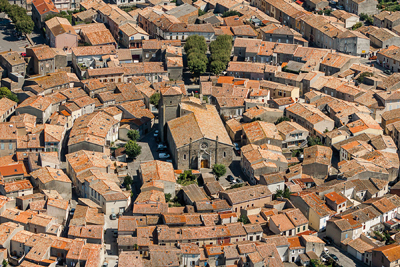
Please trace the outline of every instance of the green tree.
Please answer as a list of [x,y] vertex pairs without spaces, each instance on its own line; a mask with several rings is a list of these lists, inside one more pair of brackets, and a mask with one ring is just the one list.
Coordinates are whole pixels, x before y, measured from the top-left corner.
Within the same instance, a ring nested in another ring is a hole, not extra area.
[[204,54],[200,52],[197,51],[199,50],[196,50],[192,52],[188,55],[188,61],[200,60],[201,61],[205,63],[209,62],[208,61],[207,56]]
[[363,23],[362,22],[358,22],[352,26],[352,30],[355,30],[363,26]]
[[307,140],[308,142],[308,146],[310,147],[316,145],[323,145],[322,142],[319,137],[313,137],[309,136]]
[[210,71],[214,73],[215,75],[219,75],[225,70],[227,65],[230,61],[231,52],[232,48],[232,36],[226,35],[220,35],[222,36],[218,36],[216,40],[210,43],[209,47],[210,53],[211,51],[210,62]]
[[276,125],[284,121],[290,121],[290,118],[283,116],[279,118],[278,118],[276,122],[275,121],[275,125]]
[[186,43],[185,44],[184,49],[187,54],[189,54],[188,51],[194,48],[198,49],[201,53],[205,54],[207,51],[207,47],[205,39],[203,36],[196,35],[192,35],[186,39]]
[[138,246],[139,248],[138,244],[134,244],[133,246],[134,250],[138,250]]
[[182,185],[185,186],[191,184],[196,183],[196,177],[192,172],[191,170],[185,170],[184,172],[180,174],[177,180],[177,183]]
[[210,71],[216,75],[218,76],[225,70],[226,66],[227,65],[222,62],[223,61],[215,60],[217,61],[212,61],[210,64]]
[[250,222],[247,216],[243,215],[240,215],[239,219],[238,217],[238,221],[244,223],[242,224],[246,224],[250,223]]
[[251,122],[258,121],[262,121],[260,117],[254,117],[251,121]]
[[159,101],[161,96],[160,93],[157,92],[153,94],[150,98],[150,103],[158,108]]
[[4,97],[8,97],[7,98],[18,103],[18,101],[19,101],[17,96],[13,93],[6,87],[1,87],[0,90],[0,99]]
[[206,14],[206,12],[200,9],[198,9],[198,16],[202,16],[202,15]]
[[123,183],[128,190],[129,190],[128,187],[129,185],[129,189],[133,181],[132,177],[129,175],[128,175],[124,177],[124,181]]
[[224,65],[225,69],[230,60],[230,55],[227,51],[221,50],[216,50],[218,51],[213,52],[210,57],[210,62],[212,63],[214,61],[221,61]]
[[222,176],[226,173],[226,167],[222,164],[215,164],[213,167],[213,171],[214,173],[218,178]]
[[126,153],[129,157],[134,158],[138,157],[137,156],[141,154],[141,150],[142,148],[136,141],[130,140],[126,143],[125,147],[126,149]]
[[2,267],[7,267],[8,265],[8,263],[4,258],[2,262]]
[[27,20],[23,19],[25,20],[18,20],[15,24],[16,30],[22,33],[27,34],[31,34],[34,29],[34,22],[30,19],[31,20],[25,19]]
[[166,202],[170,202],[172,195],[170,193],[166,193],[165,196],[165,198]]
[[361,21],[365,21],[368,17],[368,15],[364,13],[361,13],[360,16],[359,15]]
[[[373,25],[373,18],[374,17],[370,16],[366,19],[366,23],[369,25]],[[399,11],[399,7],[400,7],[399,5],[395,6],[397,7],[397,10],[395,11]]]
[[285,190],[280,189],[276,190],[275,197],[275,198],[277,197],[281,197],[289,199],[291,194],[290,190],[289,188],[285,188]]
[[139,140],[140,136],[140,134],[138,130],[129,130],[127,134],[128,138],[134,141],[135,141]]
[[232,11],[227,11],[222,14],[222,17],[227,17],[234,16],[238,15],[236,16],[241,16],[241,15],[238,11],[230,10]]
[[189,71],[194,75],[192,76],[198,77],[206,71],[207,67],[207,63],[199,59],[194,57],[192,60],[188,60],[188,65]]

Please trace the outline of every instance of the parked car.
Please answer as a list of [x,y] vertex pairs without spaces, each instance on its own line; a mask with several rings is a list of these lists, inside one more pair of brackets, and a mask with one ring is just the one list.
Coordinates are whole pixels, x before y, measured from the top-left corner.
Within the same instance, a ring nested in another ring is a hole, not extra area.
[[167,153],[159,153],[159,158],[162,159],[166,159],[170,158],[170,155]]
[[329,252],[328,248],[324,247],[324,252],[327,254],[329,254]]
[[26,57],[26,53],[24,52],[22,52],[21,55],[22,57]]
[[113,212],[110,216],[111,221],[112,220],[116,220],[117,218],[116,214],[114,213]]
[[336,255],[332,254],[329,254],[330,257],[336,261],[339,261],[339,259]]
[[237,178],[236,181],[238,183],[243,183],[243,180],[239,178]]
[[240,149],[239,145],[236,143],[234,143],[234,149],[237,151],[241,150]]
[[236,183],[235,179],[232,175],[228,175],[227,178],[228,181],[234,183]]
[[387,69],[383,71],[385,74],[390,75],[392,74],[392,71],[388,69]]
[[323,253],[322,255],[321,253],[321,258],[323,262],[325,262],[329,260],[329,256],[327,254]]
[[154,135],[154,137],[158,137],[159,135],[159,131],[157,130],[155,130]]
[[73,216],[75,211],[75,208],[72,208],[69,213],[70,213],[71,216]]
[[118,236],[118,230],[113,230],[113,237],[117,238]]
[[333,241],[330,237],[325,236],[324,238],[323,236],[323,240],[326,244],[331,245],[332,245]]
[[163,144],[158,144],[157,150],[160,151],[167,149],[167,146]]

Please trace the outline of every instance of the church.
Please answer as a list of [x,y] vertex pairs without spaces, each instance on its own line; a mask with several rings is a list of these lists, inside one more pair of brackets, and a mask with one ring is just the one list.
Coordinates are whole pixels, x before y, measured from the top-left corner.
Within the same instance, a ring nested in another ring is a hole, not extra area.
[[185,170],[190,169],[211,168],[215,164],[223,164],[228,167],[233,159],[234,152],[231,140],[215,107],[207,104],[203,105],[199,102],[187,101],[183,101],[179,104],[178,111],[178,117],[167,122],[166,133],[166,137],[169,147],[175,168]]

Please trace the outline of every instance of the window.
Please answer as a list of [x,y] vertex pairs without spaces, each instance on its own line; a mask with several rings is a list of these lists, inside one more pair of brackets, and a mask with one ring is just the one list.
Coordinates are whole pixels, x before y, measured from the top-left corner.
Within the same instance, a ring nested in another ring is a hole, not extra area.
[[186,154],[184,154],[183,157],[184,160],[186,160]]
[[9,143],[9,150],[12,150],[13,148],[13,144],[11,143]]
[[223,152],[223,156],[225,159],[226,155],[226,152]]
[[4,143],[1,143],[1,150],[4,150],[5,148]]

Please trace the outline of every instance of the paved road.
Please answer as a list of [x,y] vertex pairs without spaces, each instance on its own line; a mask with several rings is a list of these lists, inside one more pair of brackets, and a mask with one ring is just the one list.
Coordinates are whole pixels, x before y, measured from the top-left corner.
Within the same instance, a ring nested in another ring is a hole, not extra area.
[[329,249],[329,253],[331,254],[335,254],[339,259],[340,266],[341,265],[345,267],[364,267],[368,266],[359,261],[351,256],[346,253],[348,252],[343,252],[337,248],[333,246],[327,246],[329,245],[325,246]]
[[14,51],[23,52],[25,52],[25,46],[30,44],[27,40],[19,40],[15,37],[12,34],[12,33],[14,29],[14,25],[9,25],[7,26],[0,26],[0,52],[7,51],[11,49]]

